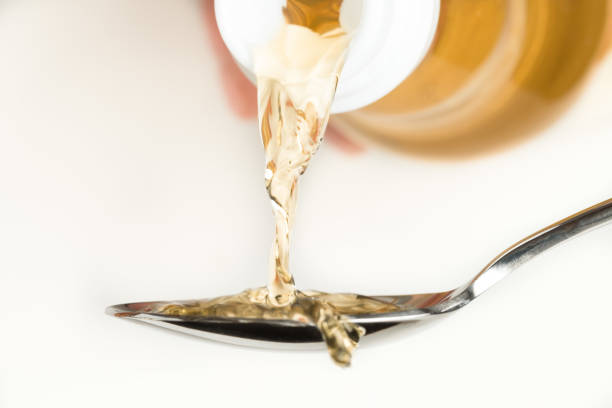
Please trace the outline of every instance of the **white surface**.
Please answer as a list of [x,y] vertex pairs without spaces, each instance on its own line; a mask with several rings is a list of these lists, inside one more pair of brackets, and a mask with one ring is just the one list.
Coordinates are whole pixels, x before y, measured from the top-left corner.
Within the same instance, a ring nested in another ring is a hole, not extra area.
[[[438,21],[440,6],[439,0],[353,0],[346,2],[353,7],[345,15],[360,15],[353,12],[355,8],[361,7],[361,17],[355,31],[349,31],[353,36],[344,68],[339,80],[337,93],[331,109],[333,113],[352,111],[375,102],[399,85],[420,63],[429,49],[434,37]],[[235,59],[248,72],[252,74],[254,70],[254,48],[268,42],[278,32],[282,18],[281,10],[284,0],[215,0],[215,8],[218,25],[225,42]],[[352,22],[344,27],[352,27],[356,24]]]
[[[469,307],[423,331],[360,347],[350,370],[335,368],[324,352],[273,352],[228,346],[177,335],[105,316],[104,307],[118,302],[220,295],[263,283],[271,233],[271,214],[263,192],[261,147],[252,122],[237,122],[225,108],[195,2],[185,1],[90,0],[40,1],[6,0],[0,4],[0,380],[0,407],[105,407],[232,406],[249,402],[264,407],[271,389],[278,392],[284,406],[315,406],[316,391],[345,406],[395,406],[544,407],[612,407],[610,289],[612,285],[612,228],[601,229],[559,248],[525,266]],[[544,134],[504,153],[464,162],[431,162],[374,152],[352,159],[325,145],[306,175],[301,191],[293,263],[298,283],[304,287],[374,293],[417,292],[450,288],[468,279],[504,247],[543,226],[612,195],[612,128],[609,111],[612,65],[609,60],[573,112]]]

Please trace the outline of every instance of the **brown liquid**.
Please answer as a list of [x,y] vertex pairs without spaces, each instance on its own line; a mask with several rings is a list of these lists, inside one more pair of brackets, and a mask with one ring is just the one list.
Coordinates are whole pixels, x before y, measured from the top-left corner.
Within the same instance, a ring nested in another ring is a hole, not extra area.
[[[606,0],[442,0],[442,11],[436,40],[429,54],[413,74],[388,96],[357,113],[346,114],[338,123],[347,129],[363,131],[395,147],[437,154],[452,154],[478,151],[518,134],[550,117],[577,85],[596,56],[609,8]],[[288,25],[271,46],[259,52],[258,89],[260,130],[266,156],[266,186],[274,211],[276,234],[270,258],[270,279],[267,287],[247,290],[239,294],[181,304],[165,304],[158,312],[172,315],[284,320],[313,324],[318,327],[334,362],[346,366],[364,330],[344,316],[397,311],[395,304],[359,295],[296,291],[289,267],[289,246],[299,178],[319,146],[325,128],[348,40],[339,23],[341,0],[288,0],[284,13]]]
[[289,320],[316,325],[326,343],[331,357],[339,365],[346,366],[350,364],[352,353],[365,330],[343,316],[396,311],[397,305],[357,295],[297,291],[289,267],[290,238],[296,205],[298,182],[321,143],[349,40],[339,23],[341,0],[288,0],[284,12],[287,24],[270,44],[256,51],[255,70],[257,77],[260,132],[265,152],[266,163],[265,176],[266,188],[272,205],[275,222],[275,236],[270,257],[269,281],[267,287],[247,290],[239,294],[184,304],[165,305],[159,312],[173,315],[206,316],[211,317]]
[[612,0],[441,0],[441,13],[434,43],[421,65],[395,90],[380,100],[362,110],[342,115],[333,122],[349,134],[385,144],[393,149],[439,157],[456,157],[476,154],[511,145],[547,125],[569,106],[587,75],[609,45],[612,22]]
[[181,304],[175,304],[165,305],[158,313],[176,316],[196,316],[251,319],[289,320],[316,325],[320,332],[326,344],[330,355],[337,364],[343,366],[350,365],[352,354],[365,331],[362,327],[349,321],[344,315],[372,314],[396,311],[398,307],[394,304],[363,296],[351,294],[330,294],[319,292],[308,292],[296,291],[293,303],[283,306],[272,306],[268,301],[269,291],[265,288],[249,289],[239,294]]

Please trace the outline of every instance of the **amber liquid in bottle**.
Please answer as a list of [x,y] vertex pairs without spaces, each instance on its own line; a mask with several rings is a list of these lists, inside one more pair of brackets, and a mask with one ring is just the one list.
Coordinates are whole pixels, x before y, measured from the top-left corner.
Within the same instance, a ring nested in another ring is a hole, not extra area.
[[333,124],[364,141],[375,141],[396,150],[433,157],[463,157],[496,150],[513,144],[543,128],[562,113],[573,100],[591,69],[609,46],[612,22],[612,1],[604,0],[441,0],[441,11],[434,43],[422,63],[400,86],[380,100],[358,111],[339,116]]

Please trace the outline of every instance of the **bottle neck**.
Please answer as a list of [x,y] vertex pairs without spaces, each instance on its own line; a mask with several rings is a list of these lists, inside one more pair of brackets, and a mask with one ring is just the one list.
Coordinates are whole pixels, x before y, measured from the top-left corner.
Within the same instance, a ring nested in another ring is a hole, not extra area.
[[[332,108],[332,113],[340,113],[355,110],[372,103],[389,93],[407,77],[421,62],[431,46],[437,27],[441,0],[421,0],[417,1],[395,0],[344,0],[341,13],[342,28],[351,36],[351,43]],[[231,53],[248,78],[254,81],[254,49],[272,40],[284,22],[282,10],[285,0],[254,1],[250,0],[215,0],[215,9],[217,21],[221,34]]]

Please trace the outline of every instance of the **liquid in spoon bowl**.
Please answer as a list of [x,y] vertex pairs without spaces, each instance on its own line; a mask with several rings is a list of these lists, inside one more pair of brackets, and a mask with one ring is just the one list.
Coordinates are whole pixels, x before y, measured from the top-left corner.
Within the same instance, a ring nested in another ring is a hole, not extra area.
[[[118,317],[155,321],[163,327],[164,323],[205,332],[264,342],[272,342],[303,343],[325,342],[332,358],[338,365],[345,366],[350,364],[351,356],[361,337],[366,334],[366,329],[359,324],[352,322],[350,317],[361,315],[367,316],[401,311],[401,305],[396,298],[376,298],[352,294],[334,294],[312,291],[297,291],[295,299],[291,304],[280,307],[268,303],[268,288],[247,289],[239,294],[209,299],[169,302],[144,302],[119,305],[109,308],[108,313]],[[369,324],[363,326],[367,327],[368,334],[392,325]]]

